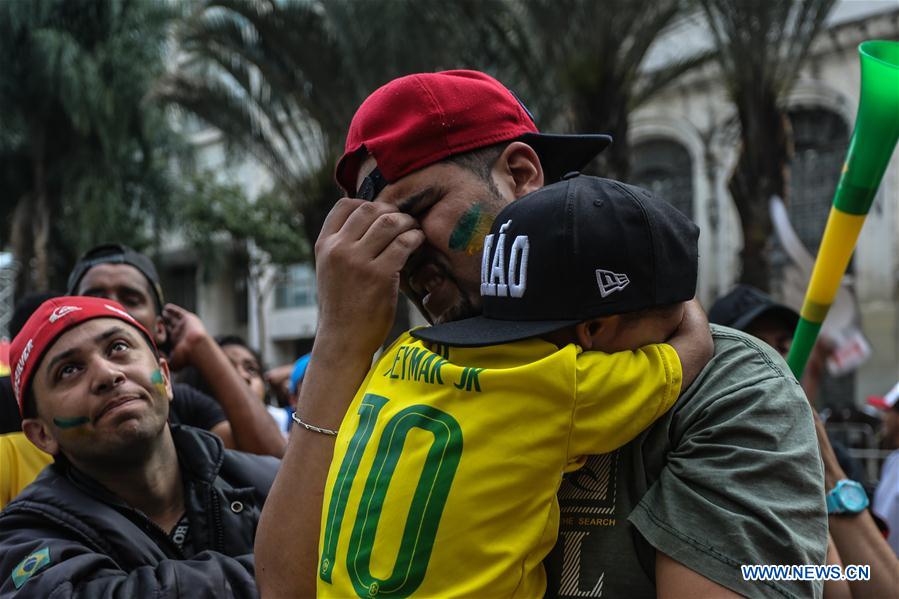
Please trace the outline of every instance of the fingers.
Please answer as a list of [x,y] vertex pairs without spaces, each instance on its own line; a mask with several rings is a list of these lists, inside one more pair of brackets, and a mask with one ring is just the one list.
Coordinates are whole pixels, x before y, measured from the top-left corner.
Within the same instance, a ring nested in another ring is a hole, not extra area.
[[385,270],[398,272],[405,265],[411,254],[421,246],[425,239],[425,234],[418,228],[405,231],[394,238],[380,253],[376,261],[382,265]]
[[418,227],[417,221],[410,216],[399,212],[395,206],[382,203],[362,202],[347,218],[340,230],[341,237],[348,242],[361,241],[362,245],[361,249],[367,249],[371,251],[368,257],[374,257],[397,235],[408,229]]
[[[367,202],[348,198],[343,198],[337,203],[328,216],[316,243],[316,256],[322,256],[336,250],[349,252],[355,257],[364,261],[374,260],[403,233],[420,227],[416,219],[406,214],[397,211],[396,207],[388,204]],[[407,237],[401,244],[406,242]]]
[[[404,213],[394,212],[379,215],[370,225],[365,233],[359,241],[358,248],[362,255],[371,259],[375,259],[390,246],[394,245],[401,236],[410,231],[420,231],[420,226],[416,219]],[[399,245],[404,246],[411,237],[407,235]],[[401,268],[405,262],[396,267]],[[419,246],[418,242],[415,247]]]
[[319,240],[334,234],[341,230],[350,215],[360,206],[364,204],[371,204],[373,203],[351,198],[342,198],[336,202],[326,217],[319,234]]
[[183,315],[175,305],[171,304],[166,304],[163,309],[162,313],[162,317],[166,325],[171,329],[176,328],[181,322],[183,318]]
[[174,304],[168,303],[164,307],[162,313],[162,317],[169,325],[174,327],[182,321],[185,315],[186,311]]

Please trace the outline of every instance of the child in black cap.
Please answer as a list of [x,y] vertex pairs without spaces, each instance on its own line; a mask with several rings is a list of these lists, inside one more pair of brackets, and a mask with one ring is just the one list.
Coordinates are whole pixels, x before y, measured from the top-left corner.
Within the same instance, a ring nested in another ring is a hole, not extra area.
[[324,500],[318,588],[319,596],[377,595],[380,591],[427,596],[542,596],[546,577],[541,564],[558,534],[559,507],[555,496],[563,473],[580,468],[586,455],[611,451],[627,443],[668,410],[713,354],[707,321],[694,298],[697,272],[697,227],[667,203],[638,188],[605,179],[572,175],[512,203],[500,213],[484,243],[481,285],[483,316],[412,331],[399,339],[382,356],[357,393],[339,430]]

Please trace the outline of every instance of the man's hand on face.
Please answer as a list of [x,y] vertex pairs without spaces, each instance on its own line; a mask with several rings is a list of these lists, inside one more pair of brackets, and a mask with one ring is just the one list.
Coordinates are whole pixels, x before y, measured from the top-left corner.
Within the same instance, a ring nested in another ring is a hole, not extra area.
[[168,362],[173,370],[178,370],[188,365],[192,365],[192,355],[198,344],[209,336],[201,320],[197,315],[169,302],[164,308],[162,315],[168,332],[171,349]]
[[315,246],[317,280],[320,308],[318,336],[337,336],[342,343],[373,354],[383,342],[392,324],[399,290],[400,272],[409,257],[425,240],[417,220],[399,211],[391,205],[347,198],[338,201],[327,217]]

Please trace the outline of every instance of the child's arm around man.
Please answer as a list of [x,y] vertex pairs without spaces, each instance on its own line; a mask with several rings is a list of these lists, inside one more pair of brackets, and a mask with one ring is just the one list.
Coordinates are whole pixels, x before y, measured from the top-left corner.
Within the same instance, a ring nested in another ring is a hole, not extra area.
[[614,315],[585,322],[575,326],[575,334],[584,352],[578,355],[578,381],[569,454],[571,458],[614,450],[630,441],[674,405],[680,394],[694,381],[713,353],[713,344],[705,314],[696,299],[661,308],[655,308],[633,314]]

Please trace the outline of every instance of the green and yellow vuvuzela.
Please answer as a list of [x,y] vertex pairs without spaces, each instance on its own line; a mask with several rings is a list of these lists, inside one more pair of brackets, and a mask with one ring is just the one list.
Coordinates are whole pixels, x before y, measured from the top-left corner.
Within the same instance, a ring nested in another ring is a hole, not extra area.
[[885,41],[866,41],[859,46],[861,65],[861,91],[856,123],[812,274],[801,311],[801,315],[787,360],[792,371],[797,378],[801,377],[823,322],[834,299],[859,235],[899,136],[899,42]]

